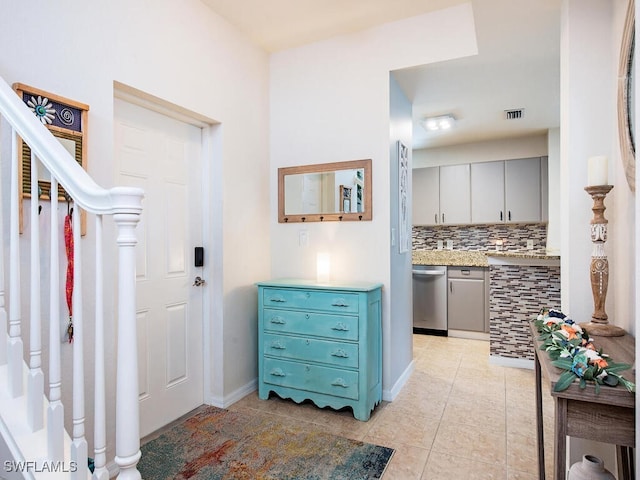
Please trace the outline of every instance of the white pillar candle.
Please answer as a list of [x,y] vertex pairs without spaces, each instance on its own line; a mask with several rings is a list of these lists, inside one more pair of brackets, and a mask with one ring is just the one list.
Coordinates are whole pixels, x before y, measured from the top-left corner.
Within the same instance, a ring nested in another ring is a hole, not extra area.
[[593,156],[588,159],[588,180],[587,185],[591,186],[608,185],[608,161],[606,156]]
[[330,253],[323,253],[319,252],[317,255],[317,282],[322,284],[329,283],[330,277]]

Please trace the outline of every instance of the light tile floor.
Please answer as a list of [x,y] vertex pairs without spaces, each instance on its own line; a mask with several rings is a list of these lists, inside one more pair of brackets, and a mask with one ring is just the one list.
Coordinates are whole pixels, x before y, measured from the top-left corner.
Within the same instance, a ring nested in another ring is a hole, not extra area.
[[[269,400],[261,401],[254,392],[229,408],[254,413],[265,411],[281,415],[283,422],[307,422],[325,427],[327,431],[349,438],[394,448],[395,453],[384,475],[383,480],[479,480],[537,480],[537,465],[534,378],[533,370],[501,367],[489,364],[489,344],[485,341],[420,335],[414,335],[414,372],[394,402],[382,402],[374,411],[369,422],[361,422],[353,418],[351,410],[320,409],[307,402],[300,404],[271,395]],[[552,461],[553,403],[548,391],[543,391],[545,425],[546,476],[552,479]]]

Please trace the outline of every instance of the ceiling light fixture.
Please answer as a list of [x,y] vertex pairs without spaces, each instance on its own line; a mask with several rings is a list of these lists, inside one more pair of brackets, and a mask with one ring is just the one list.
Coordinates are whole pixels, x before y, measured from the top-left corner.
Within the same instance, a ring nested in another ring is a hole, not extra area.
[[424,127],[427,131],[439,131],[448,130],[452,128],[455,124],[456,120],[453,114],[447,114],[431,117],[427,117],[423,119],[422,123]]

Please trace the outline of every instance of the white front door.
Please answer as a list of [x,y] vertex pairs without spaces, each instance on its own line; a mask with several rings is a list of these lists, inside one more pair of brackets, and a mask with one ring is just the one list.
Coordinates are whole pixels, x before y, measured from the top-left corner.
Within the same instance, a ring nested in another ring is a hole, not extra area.
[[144,437],[203,403],[202,303],[205,286],[194,286],[196,276],[203,277],[202,268],[194,266],[194,247],[202,246],[202,206],[201,129],[124,101],[115,99],[115,148],[117,184],[144,188],[143,213],[137,231],[137,309],[139,360],[140,435]]

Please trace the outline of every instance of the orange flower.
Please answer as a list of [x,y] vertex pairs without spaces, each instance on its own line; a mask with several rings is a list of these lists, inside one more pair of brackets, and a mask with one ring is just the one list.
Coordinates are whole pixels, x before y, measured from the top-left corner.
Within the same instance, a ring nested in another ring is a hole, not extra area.
[[569,340],[577,338],[576,332],[571,326],[564,324],[561,327],[562,330],[566,332],[566,336],[567,336]]
[[605,368],[609,365],[608,364],[606,360],[602,358],[597,358],[599,359],[594,359],[593,358],[592,363],[600,368],[604,369]]

